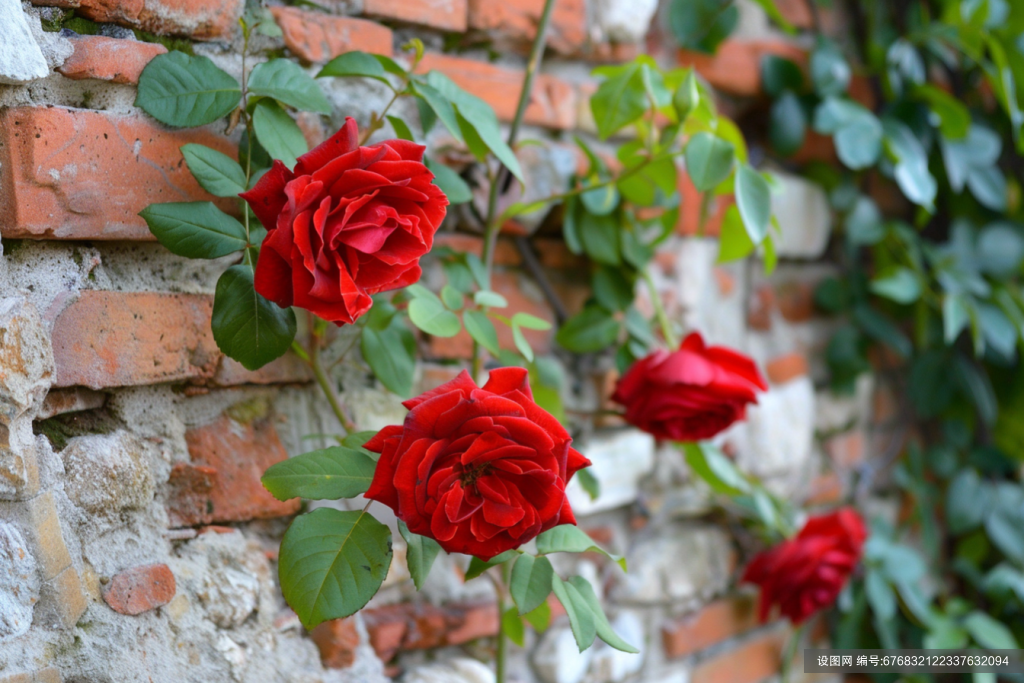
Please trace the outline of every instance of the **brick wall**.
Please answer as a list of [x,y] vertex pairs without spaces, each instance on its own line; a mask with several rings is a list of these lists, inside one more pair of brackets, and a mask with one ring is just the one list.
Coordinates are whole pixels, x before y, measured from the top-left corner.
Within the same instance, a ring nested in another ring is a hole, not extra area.
[[[412,589],[397,533],[394,565],[382,591],[361,614],[305,632],[281,598],[276,579],[276,546],[298,504],[276,502],[258,483],[266,466],[322,445],[316,435],[339,431],[302,365],[290,356],[252,373],[220,354],[208,329],[218,264],[179,259],[154,242],[137,212],[153,201],[209,199],[184,170],[178,147],[196,141],[235,155],[238,142],[217,126],[183,132],[162,127],[132,106],[140,71],[165,45],[137,40],[135,35],[168,37],[238,74],[240,0],[0,0],[0,143],[0,683],[113,681],[317,681],[374,683],[402,673],[405,681],[483,682],[498,620],[489,583],[462,581],[462,564],[440,558],[422,595]],[[787,626],[755,623],[750,594],[735,587],[736,571],[748,547],[715,521],[707,491],[692,479],[678,453],[618,424],[604,424],[580,434],[580,448],[593,460],[603,495],[593,502],[574,484],[570,492],[582,528],[630,563],[628,575],[599,558],[581,557],[575,569],[598,587],[616,629],[642,652],[631,656],[599,645],[579,655],[564,616],[512,655],[515,680],[526,682],[756,683],[776,673]],[[657,283],[669,313],[712,340],[746,350],[765,368],[773,386],[747,422],[723,436],[729,453],[785,496],[827,506],[841,495],[866,450],[880,443],[895,408],[865,379],[851,398],[823,391],[821,351],[831,323],[815,315],[812,291],[831,269],[822,262],[832,223],[825,198],[799,177],[780,173],[781,267],[769,278],[756,263],[718,265],[715,239],[696,235],[691,185],[683,178],[684,211],[678,232],[658,256]],[[397,45],[415,34],[429,46],[423,69],[436,68],[492,104],[502,121],[511,119],[541,0],[323,0],[330,15],[306,5],[271,3],[282,37],[257,37],[255,52],[285,51],[311,68],[349,49],[396,55]],[[765,51],[800,57],[800,42],[784,42],[767,31],[729,40],[715,59],[679,53],[645,26],[656,3],[633,0],[559,0],[549,41],[553,57],[532,94],[525,136],[548,141],[520,152],[528,177],[550,178],[547,167],[574,166],[570,136],[591,131],[586,102],[592,65],[631,57],[645,44],[665,63],[693,64],[722,95],[722,106],[742,114],[759,95],[758,59]],[[401,421],[404,411],[395,398],[373,384],[358,359],[335,368],[360,427],[372,429]],[[498,244],[495,286],[518,309],[554,321],[555,313],[526,270],[511,238]],[[324,82],[334,113],[300,121],[313,140],[352,115],[365,124],[387,95],[371,84]],[[560,298],[574,310],[590,295],[580,284],[580,263],[550,230],[530,240]],[[446,382],[465,364],[469,339],[421,339],[420,390]],[[576,411],[604,406],[615,378],[608,365],[577,365],[566,400]],[[453,210],[437,243],[479,251],[469,212]],[[50,31],[72,12],[97,26],[97,35]],[[488,43],[502,56],[490,62],[486,50],[444,53],[444,46]],[[531,338],[539,353],[556,353],[549,333]],[[427,142],[449,152],[452,141],[436,130]],[[744,17],[765,25],[759,9],[743,4]],[[350,330],[340,330],[333,349],[350,346]]]

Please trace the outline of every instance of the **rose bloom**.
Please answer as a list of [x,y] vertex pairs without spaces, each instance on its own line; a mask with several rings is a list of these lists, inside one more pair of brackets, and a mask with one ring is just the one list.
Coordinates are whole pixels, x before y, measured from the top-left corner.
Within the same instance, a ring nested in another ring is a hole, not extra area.
[[867,533],[863,520],[853,508],[844,508],[827,515],[811,517],[797,536],[757,555],[744,572],[742,581],[759,585],[761,590],[759,610],[760,619],[765,622],[772,606],[778,604],[781,613],[795,625],[801,623],[818,611],[832,605],[860,559]]
[[634,363],[618,382],[612,400],[625,406],[625,420],[660,439],[692,442],[712,437],[745,416],[747,403],[757,403],[756,390],[767,390],[766,383],[750,358],[725,347],[706,346],[700,334],[692,332],[675,352],[658,350]]
[[300,158],[291,172],[279,159],[251,190],[241,194],[267,230],[255,271],[255,291],[283,307],[298,306],[339,325],[353,322],[370,308],[375,293],[404,287],[420,280],[419,259],[431,249],[434,235],[446,213],[447,197],[432,181],[435,176],[421,163],[425,147],[403,140],[390,140],[373,146],[359,147],[356,122],[348,117],[340,132]]
[[403,426],[387,426],[364,445],[369,450],[381,454],[367,497],[391,507],[413,533],[434,538],[444,550],[472,555],[486,560],[523,544],[556,525],[576,523],[564,490],[574,473],[592,463],[571,447],[571,438],[560,423],[534,402],[525,369],[514,367],[493,370],[487,383],[480,389],[465,370],[454,380],[404,403],[410,411]]

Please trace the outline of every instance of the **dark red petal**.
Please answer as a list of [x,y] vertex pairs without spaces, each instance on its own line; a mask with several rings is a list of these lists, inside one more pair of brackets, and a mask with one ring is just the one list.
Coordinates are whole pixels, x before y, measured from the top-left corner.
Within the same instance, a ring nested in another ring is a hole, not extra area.
[[353,118],[347,117],[343,126],[336,134],[307,153],[299,157],[295,169],[295,175],[309,174],[319,169],[335,158],[353,150],[358,147],[358,126]]
[[487,383],[482,388],[487,391],[500,395],[514,391],[520,391],[532,400],[532,394],[528,380],[528,372],[525,368],[515,367],[504,367],[491,370]]
[[291,284],[291,265],[272,248],[262,248],[256,265],[254,277],[254,287],[257,293],[284,308],[291,307],[293,300],[293,294]]
[[268,231],[274,230],[277,225],[277,218],[288,201],[283,188],[295,177],[280,160],[275,160],[272,166],[260,179],[252,189],[238,195],[249,204],[259,220]]
[[436,396],[456,392],[467,396],[478,387],[467,371],[463,370],[456,378],[452,380],[418,396],[403,402],[403,406],[411,411],[421,404]]

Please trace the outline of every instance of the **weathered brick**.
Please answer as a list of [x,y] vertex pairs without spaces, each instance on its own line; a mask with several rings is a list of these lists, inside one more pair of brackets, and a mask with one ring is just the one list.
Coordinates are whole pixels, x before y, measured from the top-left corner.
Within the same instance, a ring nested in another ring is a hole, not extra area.
[[763,331],[771,329],[772,325],[772,315],[776,307],[774,288],[767,284],[761,284],[754,292],[749,302],[747,318],[748,325],[753,329]]
[[755,601],[750,595],[740,595],[718,600],[707,605],[696,612],[662,627],[662,641],[665,654],[669,659],[682,657],[699,651],[752,629],[757,625]]
[[[84,239],[105,240],[154,240],[139,212],[153,202],[211,200],[216,199],[201,189],[188,170],[179,149],[185,143],[200,143],[232,156],[236,153],[228,140],[203,129],[171,131],[145,117],[52,107],[18,107],[0,113],[0,236],[7,238]],[[217,203],[226,210],[235,210],[237,201],[220,199]]]
[[[537,28],[544,5],[544,0],[512,0],[505,2],[496,2],[492,0],[469,0],[469,24],[471,28],[494,32],[524,46],[530,45],[536,36]],[[577,54],[583,49],[586,39],[586,6],[584,0],[558,0],[553,11],[547,41],[550,47],[564,54]]]
[[687,173],[679,172],[677,185],[680,192],[681,202],[679,218],[676,229],[678,234],[686,236],[694,236],[717,237],[720,233],[722,222],[729,207],[735,203],[734,197],[730,195],[722,196],[710,196],[707,200],[706,212],[702,207],[703,195],[699,192]]
[[866,452],[865,435],[863,430],[855,429],[826,439],[821,445],[836,467],[848,469],[856,466],[863,462]]
[[34,676],[33,683],[62,683],[62,678],[59,669],[52,667],[48,667],[48,668],[37,671]]
[[[523,77],[522,71],[479,62],[473,60],[428,52],[418,66],[420,73],[436,69],[445,74],[461,87],[471,93],[480,97],[493,107],[499,119],[509,122],[513,119],[522,87]],[[535,82],[531,99],[525,114],[525,121],[530,124],[560,129],[573,129],[576,123],[577,94],[572,85],[555,77],[540,73]]]
[[328,15],[324,13],[292,7],[273,7],[271,10],[284,35],[285,44],[300,59],[310,62],[325,62],[345,52],[356,50],[390,56],[393,50],[392,30],[369,20]]
[[292,353],[286,355],[272,362],[257,370],[251,371],[246,369],[238,362],[223,355],[212,380],[213,384],[221,386],[232,386],[246,384],[273,384],[303,382],[312,380],[312,375],[308,366]]
[[804,503],[808,506],[821,506],[838,504],[842,501],[844,492],[842,481],[836,473],[828,472],[817,476],[810,482],[808,495]]
[[69,36],[75,52],[57,70],[70,79],[94,79],[123,84],[137,84],[142,70],[155,56],[168,52],[163,45],[132,40],[86,35],[73,34]]
[[262,486],[260,479],[265,469],[289,457],[272,423],[267,419],[257,419],[243,425],[226,416],[222,416],[212,424],[187,431],[185,436],[191,458],[191,463],[178,463],[172,470],[169,482],[171,492],[168,497],[169,522],[171,526],[193,526],[286,516],[299,511],[301,501],[297,499],[285,502],[278,501]]
[[69,566],[55,577],[44,583],[41,590],[40,600],[36,607],[35,618],[41,623],[47,626],[67,629],[74,626],[87,608],[88,604],[79,575],[74,567]]
[[774,357],[765,366],[766,374],[770,382],[774,384],[783,384],[799,377],[809,375],[809,365],[806,356],[801,353],[795,352]]
[[168,566],[163,563],[132,567],[116,575],[102,588],[102,598],[116,612],[127,615],[138,615],[169,603],[176,593],[175,577]]
[[695,667],[690,678],[691,683],[756,683],[767,679],[778,673],[785,637],[777,633],[770,633],[751,640],[736,648],[718,654]]
[[425,649],[462,644],[478,638],[493,636],[498,632],[498,614],[496,605],[492,602],[482,603],[456,603],[439,606],[421,603],[406,603],[365,610],[363,614],[372,645],[380,658],[385,661],[390,660],[398,650]]
[[360,637],[353,618],[329,620],[320,624],[309,634],[318,647],[323,665],[329,668],[343,669],[349,667],[354,663],[356,655],[356,649],[360,643]]
[[76,14],[101,23],[115,23],[129,26],[160,34],[181,35],[200,40],[211,40],[230,36],[235,31],[244,6],[244,0],[31,0],[34,5],[53,6],[75,9]]
[[102,407],[106,399],[106,395],[102,393],[81,387],[73,387],[68,389],[54,389],[48,392],[39,413],[35,416],[37,420],[44,420],[57,415],[73,412],[96,409]]
[[364,14],[375,17],[407,23],[418,24],[459,33],[465,32],[468,26],[468,11],[467,0],[364,0]]
[[751,41],[727,40],[719,46],[714,56],[681,49],[678,57],[680,65],[693,67],[714,87],[724,92],[735,95],[750,96],[758,94],[761,89],[761,74],[760,63],[763,56],[771,54],[786,58],[802,65],[807,61],[806,51],[779,40],[755,40]]
[[71,558],[63,537],[58,514],[52,493],[48,491],[25,503],[30,536],[34,546],[33,551],[43,580],[51,580],[71,566]]
[[782,283],[776,286],[776,299],[779,311],[785,320],[796,323],[810,321],[814,316],[815,311],[814,300],[814,284],[806,282],[791,281]]
[[57,369],[55,386],[85,385],[93,389],[212,377],[220,356],[210,329],[212,297],[198,295],[88,291],[58,316],[54,324],[52,341]]

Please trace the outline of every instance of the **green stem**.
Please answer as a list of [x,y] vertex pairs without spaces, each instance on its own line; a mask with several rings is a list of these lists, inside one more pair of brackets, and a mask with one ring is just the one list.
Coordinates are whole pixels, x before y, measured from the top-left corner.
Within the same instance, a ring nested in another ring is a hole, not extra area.
[[320,357],[320,339],[319,335],[311,333],[310,346],[307,363],[311,369],[317,382],[323,391],[333,411],[347,435],[355,431],[355,426],[345,413],[336,394],[330,379],[324,369]]
[[792,661],[797,651],[804,632],[804,625],[800,625],[791,633],[783,653],[780,668],[780,677],[781,683],[789,683],[791,670]]
[[641,271],[644,280],[648,286],[650,297],[666,343],[670,350],[674,350],[679,346],[671,322],[668,317],[663,305],[655,284],[648,268]]
[[508,646],[508,638],[505,632],[503,616],[507,608],[505,600],[505,587],[509,581],[508,562],[500,567],[502,581],[495,581],[495,588],[497,597],[498,615],[498,624],[497,645],[495,663],[496,668],[495,677],[495,683],[505,683],[506,677]]

